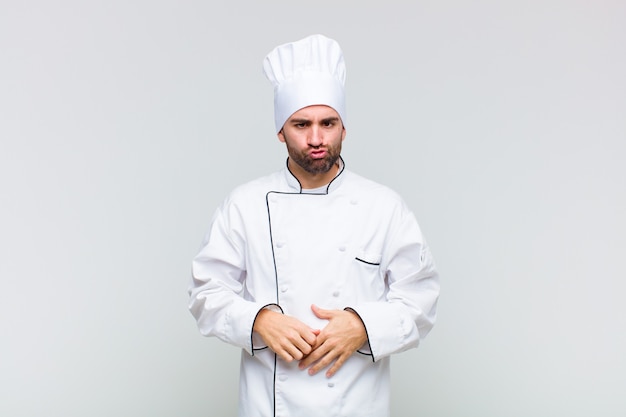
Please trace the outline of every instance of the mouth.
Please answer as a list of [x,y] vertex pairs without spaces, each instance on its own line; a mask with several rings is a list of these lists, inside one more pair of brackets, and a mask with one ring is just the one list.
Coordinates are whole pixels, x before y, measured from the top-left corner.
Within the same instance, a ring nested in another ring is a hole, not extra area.
[[327,151],[322,149],[317,149],[309,152],[310,157],[314,159],[320,159],[325,157],[327,153]]

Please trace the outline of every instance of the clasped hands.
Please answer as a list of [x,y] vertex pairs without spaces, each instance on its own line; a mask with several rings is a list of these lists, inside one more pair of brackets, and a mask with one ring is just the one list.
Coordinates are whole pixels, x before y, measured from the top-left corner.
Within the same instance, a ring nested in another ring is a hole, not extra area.
[[313,329],[296,318],[267,309],[263,309],[259,312],[255,321],[253,330],[259,334],[270,349],[276,353],[279,357],[288,362],[295,360],[300,361],[298,367],[303,370],[308,368],[308,374],[313,375],[330,366],[326,373],[327,378],[333,376],[353,353],[365,343],[367,336],[363,324],[358,316],[350,310],[328,310],[312,305],[311,309],[318,318],[329,321],[323,329]]

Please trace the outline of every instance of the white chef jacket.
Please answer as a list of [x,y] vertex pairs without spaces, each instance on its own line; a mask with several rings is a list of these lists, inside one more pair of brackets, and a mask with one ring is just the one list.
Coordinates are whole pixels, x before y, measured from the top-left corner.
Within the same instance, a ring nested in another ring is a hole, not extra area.
[[[324,416],[389,417],[389,355],[417,346],[434,324],[440,284],[433,260],[415,218],[400,197],[390,189],[346,170],[342,160],[340,172],[321,195],[303,193],[299,182],[287,168],[236,188],[216,211],[200,251],[193,261],[189,308],[196,319],[200,332],[242,348],[239,409],[239,417],[315,417]],[[264,308],[271,308],[297,318],[313,328],[324,328],[326,321],[317,318],[311,310],[312,303],[326,309],[353,309],[365,325],[368,342],[348,359],[335,375],[328,379],[323,371],[313,376],[297,368],[297,361],[287,363],[275,355],[252,329],[257,313]]]

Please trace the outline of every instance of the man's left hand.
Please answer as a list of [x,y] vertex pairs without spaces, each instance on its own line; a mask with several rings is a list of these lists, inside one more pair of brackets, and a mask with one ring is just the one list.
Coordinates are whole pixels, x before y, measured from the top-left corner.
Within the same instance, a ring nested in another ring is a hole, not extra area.
[[348,310],[328,310],[312,305],[311,308],[314,314],[321,319],[328,320],[328,324],[321,331],[312,347],[312,352],[299,362],[299,368],[304,369],[309,368],[308,373],[313,375],[332,364],[326,373],[327,378],[333,376],[351,355],[366,342],[367,337],[363,323],[356,313]]

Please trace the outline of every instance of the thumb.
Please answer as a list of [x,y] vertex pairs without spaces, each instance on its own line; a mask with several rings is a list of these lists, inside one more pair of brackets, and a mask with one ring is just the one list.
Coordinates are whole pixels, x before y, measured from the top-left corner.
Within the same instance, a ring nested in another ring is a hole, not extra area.
[[321,319],[328,319],[332,318],[332,311],[323,309],[313,304],[312,306],[311,304],[311,308],[316,317],[317,317]]

